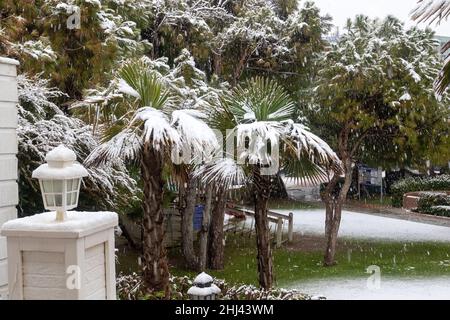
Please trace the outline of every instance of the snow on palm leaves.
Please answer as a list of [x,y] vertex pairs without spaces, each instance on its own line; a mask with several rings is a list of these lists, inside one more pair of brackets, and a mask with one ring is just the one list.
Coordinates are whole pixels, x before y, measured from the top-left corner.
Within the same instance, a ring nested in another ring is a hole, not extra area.
[[[217,160],[198,169],[195,175],[202,178],[205,183],[217,183],[229,189],[234,184],[241,184],[244,180],[244,174],[247,170],[247,165],[258,165],[270,175],[278,173],[280,169],[287,175],[295,177],[301,182],[319,182],[326,179],[326,169],[333,167],[337,169],[341,166],[337,156],[324,141],[307,130],[303,125],[294,123],[291,119],[294,108],[294,104],[282,87],[274,81],[262,78],[254,78],[247,81],[244,87],[238,86],[230,93],[223,96],[221,105],[216,108],[211,122],[223,131],[229,130],[226,138],[228,143],[236,136],[237,143],[236,150],[227,148],[228,158]],[[229,154],[237,152],[236,158]],[[235,126],[231,129],[227,126]]]
[[411,13],[413,19],[419,22],[423,22],[430,21],[430,23],[438,22],[449,17],[450,13],[450,0],[419,0],[417,6]]
[[[196,157],[204,158],[214,151],[217,146],[217,140],[215,134],[202,119],[207,117],[197,110],[176,110],[175,100],[165,88],[162,82],[157,78],[157,74],[152,71],[143,59],[125,64],[120,71],[117,91],[132,97],[132,108],[119,119],[125,124],[117,134],[110,136],[108,141],[93,152],[86,163],[101,163],[118,156],[130,160],[139,157],[143,143],[149,142],[152,148],[168,156],[173,151],[187,151]],[[193,157],[187,159],[184,156],[183,161],[191,161]],[[122,120],[128,118],[128,122]]]

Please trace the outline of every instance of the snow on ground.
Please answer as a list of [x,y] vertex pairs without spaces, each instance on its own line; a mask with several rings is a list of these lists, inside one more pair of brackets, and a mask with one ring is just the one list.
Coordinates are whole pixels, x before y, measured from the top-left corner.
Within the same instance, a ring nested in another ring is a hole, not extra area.
[[342,279],[326,279],[295,283],[288,287],[290,289],[297,289],[302,292],[316,296],[324,296],[329,300],[414,300],[418,299],[423,300],[450,300],[450,277],[411,278],[387,278],[381,277],[380,285],[378,289],[372,287],[370,279],[368,287],[368,279],[364,278]]
[[[396,241],[409,241],[414,242],[431,241],[450,242],[450,227],[432,225],[421,223],[379,216],[355,212],[343,211],[339,236],[358,239],[373,240]],[[301,210],[282,210],[276,209],[275,212],[287,214],[290,212],[294,212],[294,232],[310,235],[324,235],[325,213],[325,209]]]
[[[420,278],[402,277],[401,278],[385,277],[381,274],[380,289],[370,289],[367,285],[370,274],[365,278],[345,278],[323,279],[295,282],[286,287],[290,289],[295,289],[314,296],[324,296],[330,300],[411,300],[418,299],[425,300],[429,299],[450,300],[450,276]],[[339,236],[357,239],[370,240],[420,242],[429,241],[450,242],[450,228],[403,220],[355,212],[343,211],[341,226]],[[324,228],[325,214],[324,209],[304,210],[283,210],[277,209],[272,211],[286,214],[294,212],[294,232],[310,235],[324,235]],[[245,222],[246,229],[254,225],[252,219],[248,218]]]

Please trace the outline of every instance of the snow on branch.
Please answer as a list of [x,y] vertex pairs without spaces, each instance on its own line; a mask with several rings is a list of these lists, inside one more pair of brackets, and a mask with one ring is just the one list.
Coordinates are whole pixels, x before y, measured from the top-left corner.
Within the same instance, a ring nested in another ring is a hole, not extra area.
[[429,21],[430,24],[435,22],[439,24],[442,20],[447,19],[450,14],[450,0],[419,0],[417,6],[411,13],[412,19],[416,20],[420,23],[421,22],[425,22]]

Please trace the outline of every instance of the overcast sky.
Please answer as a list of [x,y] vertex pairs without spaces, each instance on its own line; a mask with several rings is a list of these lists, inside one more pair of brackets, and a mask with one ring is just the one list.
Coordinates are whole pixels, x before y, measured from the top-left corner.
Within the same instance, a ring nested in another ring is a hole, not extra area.
[[[409,14],[415,7],[417,0],[313,0],[321,10],[324,13],[330,14],[333,18],[333,23],[342,28],[349,17],[353,17],[358,14],[364,14],[373,17],[383,18],[390,14],[395,16],[405,22],[409,27],[416,23],[410,19]],[[450,21],[443,21],[440,26],[432,25],[430,26],[436,31],[437,35],[450,36]],[[420,26],[425,27],[426,23]]]

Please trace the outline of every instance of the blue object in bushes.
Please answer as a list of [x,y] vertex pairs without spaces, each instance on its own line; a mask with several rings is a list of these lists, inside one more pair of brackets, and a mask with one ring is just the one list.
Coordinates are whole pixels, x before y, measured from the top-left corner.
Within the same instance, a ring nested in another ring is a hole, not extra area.
[[193,223],[194,231],[198,231],[201,229],[202,225],[204,208],[204,205],[196,205],[195,208],[193,220]]

